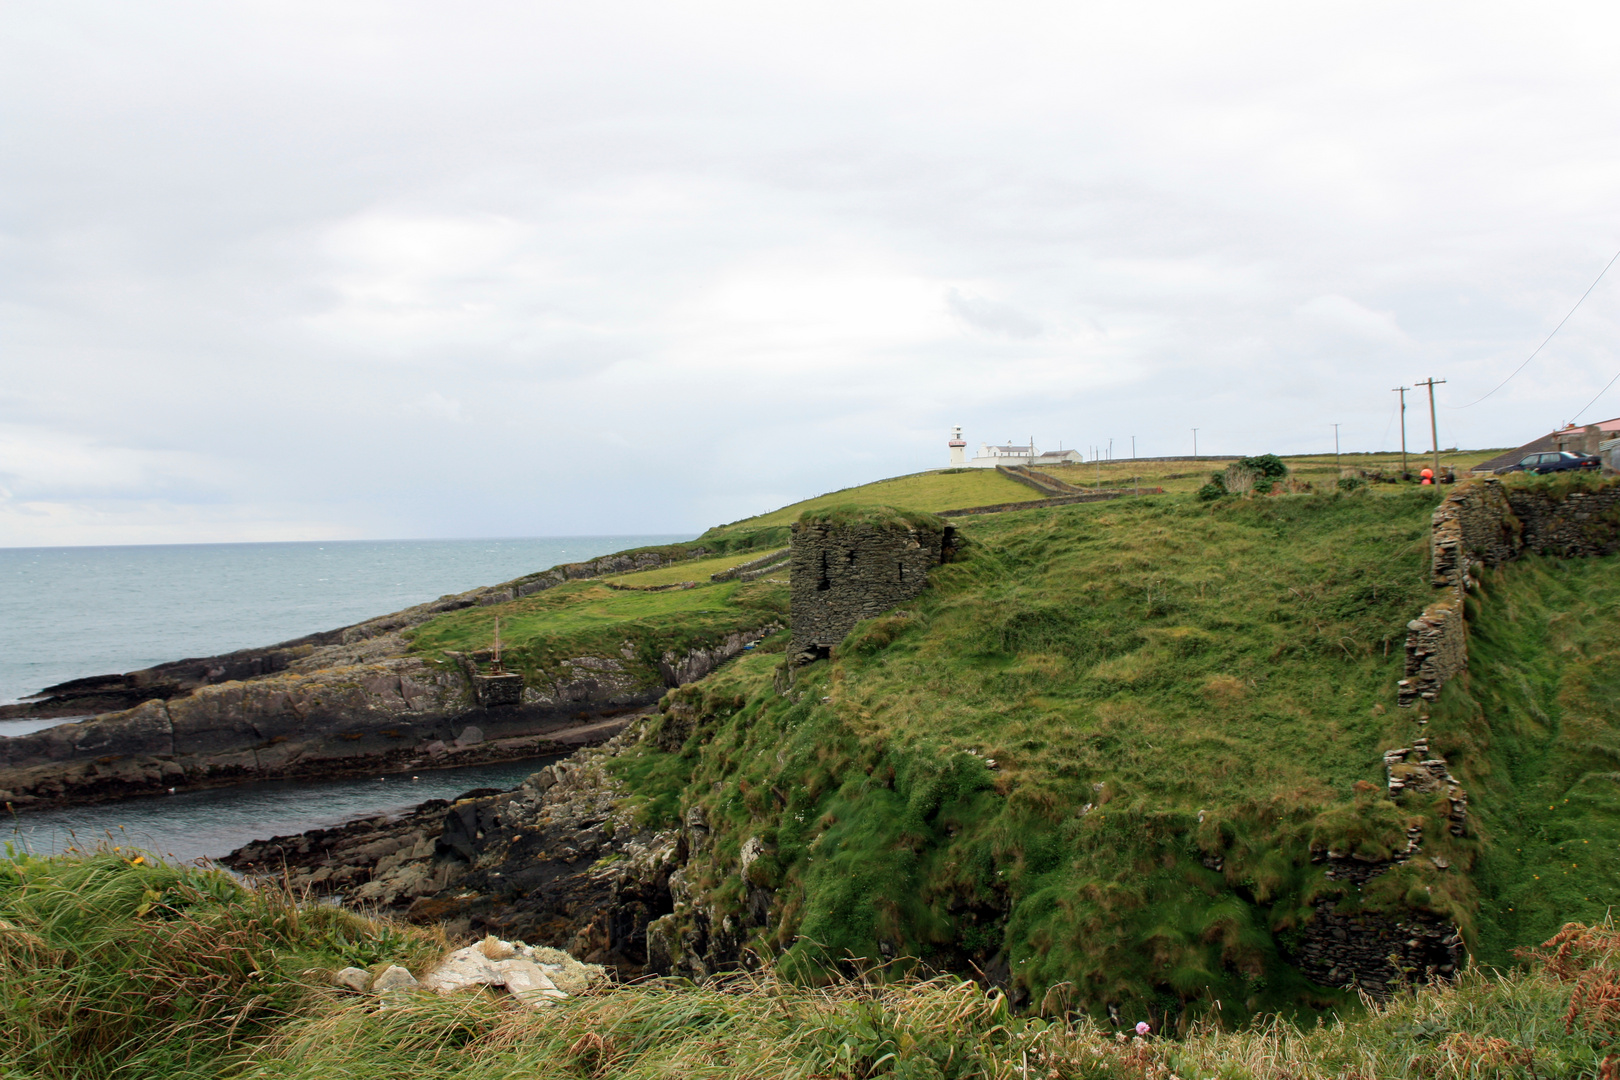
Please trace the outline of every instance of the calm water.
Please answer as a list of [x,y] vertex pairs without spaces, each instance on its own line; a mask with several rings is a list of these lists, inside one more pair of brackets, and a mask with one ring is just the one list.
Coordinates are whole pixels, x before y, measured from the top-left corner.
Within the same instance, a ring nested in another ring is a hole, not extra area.
[[478,787],[513,788],[555,757],[417,773],[415,782],[408,773],[378,779],[310,782],[272,781],[166,796],[146,797],[74,809],[26,812],[13,817],[0,831],[0,839],[37,854],[57,853],[69,846],[89,847],[101,842],[141,848],[178,861],[220,857],[249,841],[334,825],[354,818],[399,813],[432,798],[450,799]]
[[[71,678],[135,670],[163,662],[259,646],[342,626],[452,593],[624,549],[685,539],[676,535],[483,540],[379,541],[0,549],[0,704]],[[0,722],[0,735],[13,735],[42,725]]]
[[[168,661],[264,645],[345,625],[444,595],[628,548],[687,539],[673,535],[499,540],[296,543],[32,549],[0,549],[0,702],[14,700],[49,685],[83,676],[129,671]],[[251,840],[301,832],[364,816],[399,812],[430,798],[450,798],[476,787],[511,788],[545,762],[532,760],[365,780],[257,783],[59,811],[28,812],[0,825],[0,838],[41,853],[108,840],[183,860],[220,856]],[[0,737],[63,722],[57,721],[0,721]]]

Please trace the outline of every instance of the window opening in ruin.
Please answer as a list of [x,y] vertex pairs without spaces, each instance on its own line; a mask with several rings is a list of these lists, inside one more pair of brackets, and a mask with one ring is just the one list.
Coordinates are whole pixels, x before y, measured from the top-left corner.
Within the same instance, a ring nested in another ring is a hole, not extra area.
[[897,570],[898,572],[897,581],[903,584],[905,580],[905,568],[904,563],[897,562]]
[[820,569],[816,587],[817,591],[825,591],[830,590],[831,586],[828,569],[826,553],[822,552],[820,559]]

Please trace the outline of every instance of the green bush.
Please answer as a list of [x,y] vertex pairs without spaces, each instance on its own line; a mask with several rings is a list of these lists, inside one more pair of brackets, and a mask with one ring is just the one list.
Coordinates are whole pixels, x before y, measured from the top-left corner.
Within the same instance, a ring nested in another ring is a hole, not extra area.
[[1290,472],[1287,466],[1276,454],[1266,454],[1258,456],[1241,458],[1237,464],[1244,468],[1256,471],[1266,480],[1271,481],[1285,479]]

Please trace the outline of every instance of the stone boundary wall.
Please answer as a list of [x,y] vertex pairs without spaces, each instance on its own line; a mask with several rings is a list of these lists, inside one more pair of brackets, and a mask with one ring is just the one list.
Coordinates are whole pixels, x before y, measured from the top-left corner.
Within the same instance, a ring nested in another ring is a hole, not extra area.
[[1431,518],[1431,582],[1435,587],[1454,591],[1458,600],[1465,590],[1470,565],[1497,566],[1516,557],[1522,549],[1522,529],[1499,480],[1491,479],[1462,483],[1444,499]]
[[776,573],[788,567],[790,563],[790,556],[758,568],[743,572],[738,575],[738,580],[745,583]]
[[937,516],[947,518],[1053,507],[1114,499],[1133,494],[1150,495],[1164,494],[1162,487],[1143,487],[1139,489],[1094,491],[1079,495],[1064,496],[1023,502],[1007,503],[942,511]]
[[1084,493],[1084,489],[1075,486],[1027,466],[1017,465],[996,465],[996,471],[1005,477],[1050,497]]
[[1506,496],[1513,513],[1522,524],[1524,549],[1555,557],[1580,557],[1610,555],[1620,551],[1620,483],[1613,483],[1592,491],[1571,491],[1561,500],[1555,500],[1549,491],[1509,489]]
[[1439,916],[1412,911],[1404,920],[1373,912],[1338,913],[1339,901],[1327,900],[1315,904],[1315,915],[1304,929],[1304,940],[1294,961],[1306,976],[1320,985],[1349,989],[1358,988],[1383,1001],[1404,983],[1454,978],[1466,962],[1466,953],[1458,930]]
[[771,569],[790,558],[792,549],[789,547],[776,550],[759,557],[710,575],[710,582],[718,583],[738,578],[745,581],[753,579],[748,576],[751,572]]
[[1495,477],[1483,477],[1461,483],[1433,512],[1431,528],[1431,584],[1441,593],[1408,627],[1404,676],[1398,683],[1397,703],[1406,708],[1421,700],[1433,700],[1445,683],[1467,668],[1467,631],[1462,602],[1471,584],[1473,567],[1497,567],[1529,551],[1561,557],[1579,557],[1620,553],[1620,483],[1604,485],[1595,490],[1558,493],[1544,489],[1508,487]]

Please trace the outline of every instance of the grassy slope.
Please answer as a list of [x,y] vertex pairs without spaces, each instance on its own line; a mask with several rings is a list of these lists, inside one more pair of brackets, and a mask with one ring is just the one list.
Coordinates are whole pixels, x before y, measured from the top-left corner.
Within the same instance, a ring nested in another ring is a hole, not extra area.
[[[523,672],[530,684],[574,678],[562,662],[587,655],[618,658],[647,686],[659,683],[658,662],[666,651],[682,655],[692,648],[712,645],[729,634],[787,618],[787,585],[772,581],[708,583],[705,573],[698,588],[657,592],[614,590],[597,581],[576,581],[506,603],[465,609],[441,615],[409,633],[414,653],[441,661],[448,651],[474,652],[492,646],[495,618],[500,618],[504,662],[509,670]],[[624,643],[630,642],[632,656],[623,657]],[[700,563],[683,563],[675,566],[691,568]],[[734,566],[736,558],[717,561]]]
[[[1149,499],[1024,512],[965,523],[970,556],[935,573],[932,588],[911,607],[859,626],[832,663],[807,668],[792,699],[769,689],[770,657],[755,658],[675,696],[705,717],[682,755],[644,754],[622,766],[651,798],[658,783],[686,782],[680,801],[704,803],[720,828],[714,863],[694,878],[723,906],[741,902],[737,846],[757,834],[777,849],[752,875],[781,890],[786,905],[767,944],[794,957],[911,954],[954,966],[1003,960],[1036,1001],[1065,982],[1080,1001],[1221,999],[1230,1012],[1336,999],[1301,984],[1278,951],[1324,882],[1307,857],[1311,842],[1387,854],[1410,820],[1427,816],[1428,850],[1466,868],[1472,843],[1452,841],[1427,808],[1400,809],[1353,782],[1382,787],[1379,753],[1400,735],[1392,705],[1404,621],[1422,606],[1431,492],[1409,489],[1399,494],[1303,495],[1209,505],[1181,499]],[[1424,902],[1467,922],[1474,903],[1466,877],[1410,866],[1379,878],[1367,902],[1390,907],[1425,889]],[[1225,858],[1222,873],[1205,868],[1205,855]]]
[[749,550],[713,558],[677,563],[669,566],[617,576],[609,579],[617,583],[644,587],[694,581],[707,584],[711,575],[754,560],[768,554],[768,550]]
[[700,541],[770,526],[786,526],[797,520],[802,512],[834,506],[892,506],[900,509],[933,513],[945,510],[1014,502],[1026,502],[1045,498],[1042,494],[991,469],[942,470],[892,478],[821,495],[771,512],[710,529]]
[[1513,947],[1549,936],[1566,918],[1601,918],[1614,901],[1620,877],[1620,663],[1620,556],[1610,558],[1559,560],[1531,557],[1487,574],[1470,606],[1470,675],[1448,685],[1432,714],[1431,730],[1464,751],[1464,775],[1474,792],[1470,808],[1483,832],[1495,839],[1483,852],[1475,877],[1485,897],[1478,918],[1480,955],[1489,962],[1507,962]]
[[[1570,1034],[1562,1023],[1572,990],[1553,967],[1498,979],[1471,972],[1456,989],[1427,989],[1342,1023],[1298,1029],[1282,1022],[1237,1032],[1196,1025],[1177,1038],[1127,1041],[1084,1017],[1070,1023],[1013,1015],[1004,998],[952,980],[881,986],[847,984],[812,990],[764,978],[711,987],[656,983],[588,994],[539,1012],[511,1008],[490,994],[399,994],[385,1004],[333,990],[326,974],[339,966],[402,963],[420,977],[447,947],[442,937],[323,906],[302,906],[275,889],[248,890],[221,873],[141,865],[130,853],[0,862],[0,1075],[19,1080],[175,1080],[192,1077],[506,1080],[534,1076],[618,1078],[725,1077],[929,1080],[1042,1076],[1055,1080],[1140,1080],[1145,1076],[1220,1077],[1229,1080],[1335,1080],[1347,1076],[1413,1078],[1533,1075],[1513,1061],[1533,1049],[1536,1077],[1592,1075],[1609,1039],[1578,1020]],[[1615,978],[1615,934],[1604,931],[1584,935],[1571,974]]]
[[[740,841],[758,834],[778,849],[756,869],[787,901],[768,947],[800,954],[910,952],[959,968],[1003,962],[1033,995],[1076,979],[1086,1000],[1219,998],[1242,1009],[1335,1000],[1301,984],[1285,961],[1288,943],[1324,881],[1306,858],[1310,846],[1358,846],[1375,857],[1398,845],[1406,825],[1425,820],[1426,854],[1448,856],[1455,873],[1414,864],[1379,880],[1363,901],[1380,908],[1413,901],[1458,919],[1482,954],[1500,963],[1511,948],[1600,902],[1609,863],[1548,867],[1504,860],[1503,836],[1570,854],[1534,833],[1598,842],[1594,833],[1547,832],[1520,807],[1499,821],[1527,770],[1568,774],[1568,762],[1524,758],[1510,717],[1537,714],[1513,700],[1457,706],[1470,722],[1437,714],[1432,736],[1477,792],[1473,812],[1498,844],[1473,878],[1478,842],[1449,838],[1434,807],[1396,806],[1381,797],[1380,750],[1411,739],[1410,716],[1390,708],[1404,620],[1424,605],[1428,515],[1438,492],[1381,488],[1352,497],[1317,494],[1206,504],[1176,497],[1015,513],[963,522],[970,557],[939,571],[919,603],[860,628],[833,663],[809,669],[801,695],[785,700],[770,689],[776,657],[761,654],[684,693],[704,721],[682,755],[648,751],[621,765],[655,817],[700,801],[723,823],[717,859],[698,883],[723,905],[740,905],[747,885],[734,873]],[[450,613],[421,629],[415,647],[428,655],[487,646],[498,614],[514,667],[566,679],[561,660],[638,645],[631,667],[652,686],[659,658],[785,612],[785,588],[771,581],[659,593],[622,592],[581,581],[504,605]],[[1492,664],[1497,638],[1519,649],[1604,622],[1596,613],[1614,608],[1596,564],[1562,596],[1539,600],[1551,579],[1524,577],[1531,629],[1515,636],[1483,622],[1475,655]],[[1570,693],[1559,661],[1574,645],[1517,657],[1536,709],[1560,711]],[[700,580],[743,555],[686,562],[651,573],[675,580]],[[1554,904],[1536,899],[1552,877],[1564,888]],[[1296,478],[1314,467],[1336,478],[1332,463],[1295,462]],[[1183,463],[1159,463],[1161,484]]]

